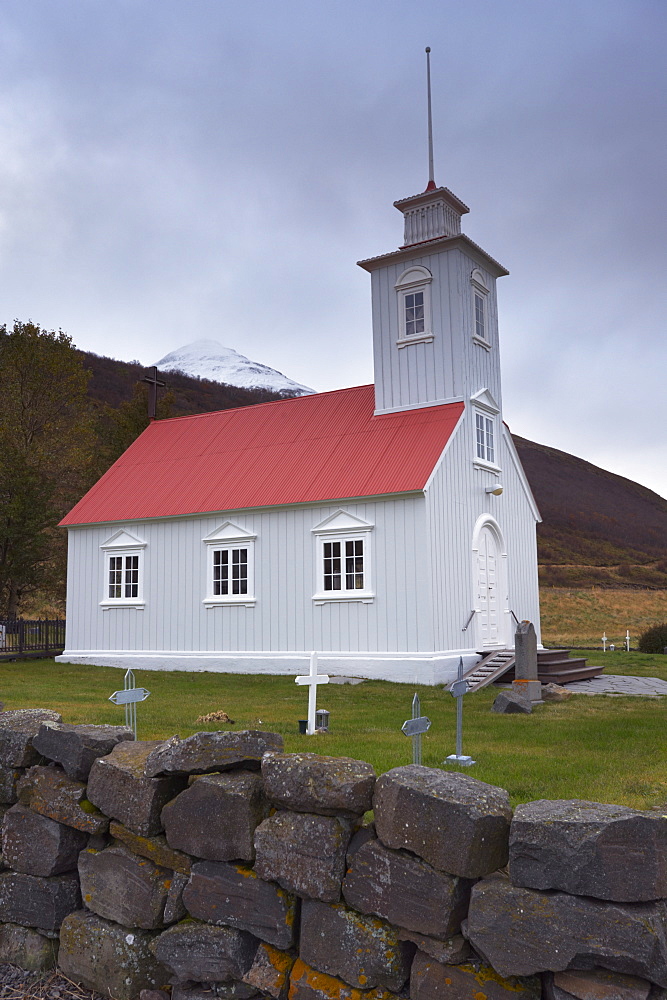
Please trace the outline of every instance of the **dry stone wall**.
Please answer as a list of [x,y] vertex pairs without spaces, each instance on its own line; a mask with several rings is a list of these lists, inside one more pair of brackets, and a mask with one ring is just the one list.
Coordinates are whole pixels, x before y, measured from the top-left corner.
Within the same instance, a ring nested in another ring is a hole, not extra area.
[[[667,1000],[667,816],[578,801],[533,801],[511,812],[507,792],[464,775],[414,765],[396,768],[378,778],[367,763],[306,753],[286,754],[279,735],[265,732],[200,733],[183,740],[139,742],[123,727],[65,725],[53,711],[0,712],[0,812],[3,816],[0,882],[0,959],[33,971],[58,966],[71,979],[118,1000],[246,1000],[262,997],[278,1000],[510,1000]],[[375,822],[363,823],[372,808]]]

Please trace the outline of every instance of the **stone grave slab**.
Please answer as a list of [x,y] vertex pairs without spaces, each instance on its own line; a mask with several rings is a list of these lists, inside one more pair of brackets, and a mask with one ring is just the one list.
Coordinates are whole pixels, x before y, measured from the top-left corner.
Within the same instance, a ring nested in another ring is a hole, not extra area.
[[512,813],[507,792],[462,773],[441,771],[416,765],[408,765],[388,771],[377,779],[374,797],[374,812],[377,835],[385,846],[410,850],[439,870],[466,878],[475,878],[492,872],[506,864],[508,857],[509,827]]

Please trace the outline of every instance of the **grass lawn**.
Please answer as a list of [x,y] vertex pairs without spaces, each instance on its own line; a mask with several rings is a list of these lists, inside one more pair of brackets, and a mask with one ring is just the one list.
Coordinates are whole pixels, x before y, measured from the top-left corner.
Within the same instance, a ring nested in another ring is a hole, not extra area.
[[[478,762],[466,772],[477,778],[509,789],[513,804],[539,798],[581,798],[645,808],[667,806],[667,740],[665,734],[666,698],[578,696],[565,703],[540,705],[531,716],[500,716],[489,712],[497,690],[488,688],[467,697],[464,706],[464,750]],[[411,762],[411,742],[399,730],[410,713],[415,686],[368,680],[359,685],[331,685],[320,689],[319,706],[331,712],[329,735],[299,736],[296,721],[306,716],[307,694],[291,677],[146,671],[137,673],[137,685],[147,687],[153,694],[137,708],[140,739],[164,739],[176,733],[183,737],[202,729],[231,728],[214,724],[196,725],[197,716],[222,708],[235,720],[234,729],[260,728],[282,733],[287,751],[308,750],[370,761],[379,772]],[[67,723],[124,723],[124,711],[107,700],[110,693],[123,686],[123,671],[113,668],[57,664],[51,659],[0,664],[0,696],[6,708],[45,707],[59,711]],[[455,703],[442,687],[418,687],[423,712],[433,723],[423,741],[423,764],[437,768],[455,748]],[[667,656],[614,652],[604,656],[606,672],[667,678]],[[583,654],[600,663],[597,655]]]
[[667,590],[641,590],[596,588],[584,589],[544,587],[540,587],[540,600],[542,639],[546,646],[573,646],[580,645],[602,647],[601,638],[604,632],[610,641],[617,646],[623,646],[627,629],[631,633],[631,644],[636,646],[640,634],[653,625],[667,621]]

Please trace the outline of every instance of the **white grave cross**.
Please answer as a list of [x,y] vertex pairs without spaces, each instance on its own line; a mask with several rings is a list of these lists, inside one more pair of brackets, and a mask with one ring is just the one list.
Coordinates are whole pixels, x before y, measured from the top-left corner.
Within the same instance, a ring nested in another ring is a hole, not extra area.
[[324,674],[321,675],[317,673],[317,653],[313,651],[310,657],[310,667],[308,676],[296,676],[295,683],[299,685],[309,685],[308,719],[307,734],[312,735],[315,731],[316,704],[317,692],[317,684],[324,684],[329,682],[329,676]]

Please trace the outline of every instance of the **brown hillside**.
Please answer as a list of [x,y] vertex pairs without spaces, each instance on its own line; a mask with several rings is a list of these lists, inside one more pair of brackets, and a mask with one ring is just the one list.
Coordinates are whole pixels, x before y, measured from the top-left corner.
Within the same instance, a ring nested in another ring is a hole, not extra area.
[[667,588],[667,501],[647,488],[561,451],[514,436],[514,440],[543,518],[538,530],[539,556],[543,583],[554,586],[636,586],[656,588]]

